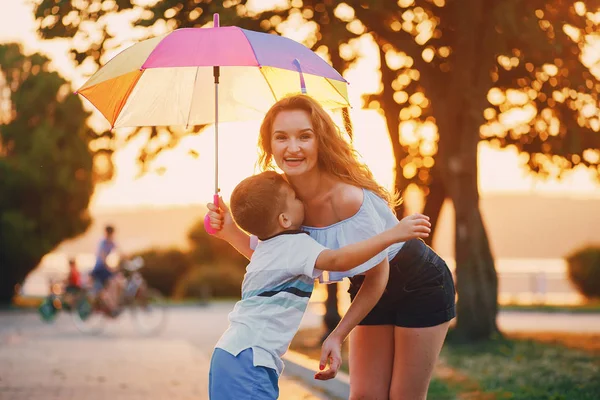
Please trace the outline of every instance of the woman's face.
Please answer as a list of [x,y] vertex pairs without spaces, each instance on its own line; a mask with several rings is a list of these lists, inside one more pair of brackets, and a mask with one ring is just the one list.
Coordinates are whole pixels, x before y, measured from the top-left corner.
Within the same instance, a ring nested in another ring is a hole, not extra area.
[[280,169],[288,176],[296,176],[301,175],[311,170],[316,167],[318,159],[318,143],[309,114],[303,110],[285,110],[280,112],[275,118],[273,122],[271,136],[271,146],[273,158]]

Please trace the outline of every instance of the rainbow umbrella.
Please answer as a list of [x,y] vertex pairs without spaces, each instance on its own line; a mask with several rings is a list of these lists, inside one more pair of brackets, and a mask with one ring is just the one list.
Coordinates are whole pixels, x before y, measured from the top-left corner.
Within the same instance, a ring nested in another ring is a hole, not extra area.
[[218,14],[214,14],[214,28],[184,28],[140,42],[124,50],[104,65],[76,92],[91,102],[113,127],[196,125],[215,123],[215,191],[214,202],[218,205],[218,122],[223,121],[235,121],[261,118],[273,103],[289,94],[307,93],[327,108],[349,107],[346,80],[332,67],[311,50],[296,41],[280,36],[247,30],[232,26],[220,28]]

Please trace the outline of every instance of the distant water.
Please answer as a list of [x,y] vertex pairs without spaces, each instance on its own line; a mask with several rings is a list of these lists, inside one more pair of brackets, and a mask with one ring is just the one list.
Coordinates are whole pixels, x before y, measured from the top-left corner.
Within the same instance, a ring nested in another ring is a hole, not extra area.
[[[562,259],[508,258],[496,259],[496,267],[499,278],[499,300],[500,304],[543,302],[549,304],[577,304],[583,302],[583,297],[573,288],[568,279],[566,262]],[[52,253],[44,257],[38,268],[30,273],[26,279],[22,289],[23,295],[42,296],[47,294],[50,280],[61,280],[66,277],[68,269],[68,254],[62,253]],[[94,254],[88,253],[76,254],[76,259],[81,273],[89,272],[93,267],[95,260]],[[326,296],[324,285],[319,285],[312,296],[311,301],[321,302]],[[349,303],[349,296],[341,294],[340,299],[340,308],[346,309]],[[339,292],[344,294],[348,287],[348,279],[339,285]],[[454,260],[446,258],[450,268],[454,272]]]

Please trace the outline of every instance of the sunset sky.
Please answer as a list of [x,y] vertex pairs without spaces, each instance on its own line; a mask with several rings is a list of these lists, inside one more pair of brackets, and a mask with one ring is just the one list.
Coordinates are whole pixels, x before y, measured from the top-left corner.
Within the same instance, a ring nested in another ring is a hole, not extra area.
[[[137,179],[136,155],[143,138],[123,146],[114,156],[117,172],[115,179],[109,183],[99,185],[92,201],[92,210],[104,210],[114,208],[144,206],[164,206],[205,203],[211,199],[214,184],[213,131],[210,127],[202,135],[184,138],[179,147],[161,156],[147,175]],[[551,196],[570,197],[600,198],[600,187],[584,169],[579,169],[562,181],[543,181],[532,178],[525,170],[519,167],[518,155],[513,151],[497,151],[482,143],[480,147],[480,188],[483,196],[501,193],[542,194]],[[380,182],[389,186],[392,182],[393,160],[383,118],[374,110],[360,110],[361,95],[376,89],[379,83],[375,72],[379,56],[366,38],[361,49],[363,57],[356,67],[346,73],[345,78],[351,83],[349,88],[350,98],[354,108],[351,114],[355,133],[355,145]],[[74,69],[66,55],[68,40],[41,43],[36,36],[32,11],[26,0],[0,0],[0,42],[16,41],[23,44],[27,53],[40,51],[48,55],[53,61],[53,66],[68,79],[73,81],[74,90],[83,84],[85,79],[81,72]],[[238,181],[253,173],[257,154],[256,145],[259,121],[221,124],[220,185],[223,196],[227,198]],[[105,128],[109,125],[96,112],[93,123]],[[189,153],[190,148],[201,155],[197,158],[191,157]],[[118,136],[124,136],[124,132],[117,130]],[[123,35],[135,36],[130,31]]]

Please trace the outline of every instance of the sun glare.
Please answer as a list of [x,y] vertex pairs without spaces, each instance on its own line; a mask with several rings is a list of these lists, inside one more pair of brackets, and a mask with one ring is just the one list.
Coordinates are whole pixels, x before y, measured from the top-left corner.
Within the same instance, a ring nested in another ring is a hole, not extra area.
[[[98,186],[91,204],[92,210],[118,207],[165,206],[206,203],[211,200],[214,187],[214,137],[212,126],[199,135],[185,137],[175,149],[166,151],[157,158],[146,175],[138,177],[137,153],[144,138],[139,138],[124,145],[114,155],[116,174],[113,181]],[[351,117],[354,125],[354,144],[381,184],[391,187],[393,183],[393,155],[383,117],[376,109],[362,109],[362,95],[377,91],[381,83],[378,71],[379,55],[372,38],[364,35],[342,48],[342,56],[347,59],[358,54],[358,60],[344,75],[350,83],[349,92],[352,105]],[[527,194],[540,193],[562,196],[600,197],[600,187],[584,168],[577,168],[562,181],[550,180],[546,181],[536,180],[521,167],[523,160],[514,149],[498,150],[489,144],[483,143],[479,146],[479,181],[482,194],[513,193]],[[52,58],[54,68],[73,82],[73,88],[77,88],[85,82],[84,74],[93,74],[95,66],[85,65],[78,71],[65,54],[69,44],[65,39],[42,43],[36,37],[31,4],[24,0],[11,0],[10,11],[0,14],[0,42],[20,41],[28,53],[40,51]],[[256,171],[258,129],[260,121],[224,123],[220,126],[220,150],[219,179],[222,196],[227,199],[237,182]],[[402,75],[394,84],[397,93],[394,98],[398,103],[407,105],[403,110],[400,139],[403,144],[419,144],[422,155],[418,162],[431,167],[436,149],[437,129],[431,121],[419,126],[411,118],[417,118],[428,101],[422,93],[410,95],[401,91],[412,79],[418,79],[418,71],[411,71],[410,76]],[[497,134],[510,126],[520,128],[523,119],[531,118],[530,97],[525,92],[492,90],[487,98],[492,104],[500,105],[507,101],[514,107],[511,112],[501,113],[501,123],[490,124],[481,130],[483,134]],[[425,43],[430,39],[433,22],[415,10],[403,14],[395,29],[415,30],[419,32],[419,41]],[[115,18],[110,32],[125,41],[122,46],[107,54],[104,63],[124,47],[133,43],[141,37],[141,30],[127,28],[126,19]],[[598,73],[600,40],[589,40],[582,60]],[[386,62],[392,69],[411,68],[413,60],[405,54],[388,52]],[[448,57],[451,49],[441,48],[436,54],[432,48],[426,48],[421,56],[428,62],[435,57]],[[336,9],[336,15],[352,24],[354,15],[351,8],[341,3]],[[313,27],[305,23],[293,38],[310,37]],[[106,128],[106,121],[96,112],[91,123],[100,128]],[[556,67],[549,65],[542,70],[547,80],[557,74]],[[591,104],[580,109],[583,116],[597,112],[596,106]],[[516,66],[514,58],[504,57],[499,61],[508,68]],[[600,159],[600,152],[592,150],[583,155],[589,160]],[[410,177],[417,173],[416,163],[404,170],[405,176]],[[556,91],[552,94],[554,101],[560,101],[570,94]],[[485,111],[485,119],[494,120],[497,116],[495,110],[490,108]],[[540,122],[548,123],[548,134],[557,128],[551,118]],[[155,35],[167,31],[170,27],[157,25]],[[358,34],[365,29],[360,23],[350,27]],[[280,29],[299,28],[293,21]],[[401,6],[413,4],[413,0],[399,0]],[[584,2],[577,4],[578,12],[585,12]],[[445,1],[435,0],[435,5],[443,5]],[[254,7],[260,2],[253,0]],[[341,121],[336,113],[335,120]]]

